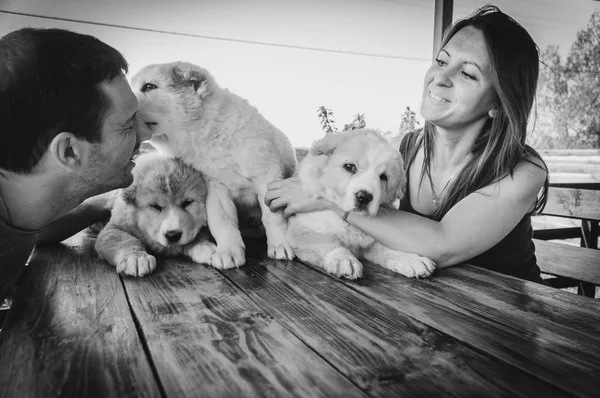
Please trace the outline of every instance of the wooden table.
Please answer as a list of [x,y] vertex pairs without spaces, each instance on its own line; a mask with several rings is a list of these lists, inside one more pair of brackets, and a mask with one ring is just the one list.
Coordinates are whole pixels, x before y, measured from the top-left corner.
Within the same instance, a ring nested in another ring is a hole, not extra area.
[[429,280],[407,279],[375,265],[366,265],[365,277],[355,282],[335,278],[298,262],[266,259],[263,241],[247,240],[248,263],[239,269],[221,271],[180,258],[160,259],[155,274],[142,278],[120,277],[111,266],[99,260],[92,252],[93,239],[84,237],[67,245],[38,249],[19,288],[0,337],[0,397],[345,397],[465,397],[546,397],[565,396],[598,397],[600,393],[600,301],[576,295],[466,265],[437,271]]

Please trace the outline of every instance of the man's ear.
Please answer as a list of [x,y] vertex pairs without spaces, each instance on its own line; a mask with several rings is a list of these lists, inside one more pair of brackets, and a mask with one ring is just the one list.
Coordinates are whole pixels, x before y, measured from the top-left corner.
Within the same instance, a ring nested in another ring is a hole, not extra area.
[[61,132],[52,139],[48,149],[55,162],[60,166],[68,170],[75,170],[83,165],[90,143],[82,139],[75,136],[71,133],[67,132]]

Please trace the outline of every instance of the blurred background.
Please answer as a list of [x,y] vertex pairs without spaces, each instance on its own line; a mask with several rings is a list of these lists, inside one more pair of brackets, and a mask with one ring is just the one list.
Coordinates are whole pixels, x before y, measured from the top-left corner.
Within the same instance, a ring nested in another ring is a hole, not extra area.
[[[220,85],[247,99],[267,118],[289,136],[296,147],[306,147],[327,133],[362,126],[378,129],[396,144],[405,132],[422,126],[419,108],[424,74],[432,62],[435,0],[101,0],[0,0],[0,36],[22,27],[56,27],[94,35],[122,52],[130,64],[130,77],[147,64],[184,60],[203,66],[213,74]],[[542,54],[541,74],[535,116],[532,120],[529,142],[545,154],[555,178],[600,180],[600,10],[600,2],[591,0],[454,0],[452,20],[466,16],[483,4],[494,4],[525,26],[539,46]]]

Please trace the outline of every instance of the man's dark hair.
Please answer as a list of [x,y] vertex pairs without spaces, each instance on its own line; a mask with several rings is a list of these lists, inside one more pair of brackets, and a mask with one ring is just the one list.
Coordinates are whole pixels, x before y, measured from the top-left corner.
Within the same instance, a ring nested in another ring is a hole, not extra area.
[[128,63],[117,50],[91,36],[60,29],[41,29],[25,28],[9,33],[0,39],[0,168],[17,173],[29,173],[40,160],[54,137],[61,132],[69,132],[90,142],[100,142],[104,118],[111,105],[110,100],[100,87],[100,83],[111,80],[123,73],[127,73]]

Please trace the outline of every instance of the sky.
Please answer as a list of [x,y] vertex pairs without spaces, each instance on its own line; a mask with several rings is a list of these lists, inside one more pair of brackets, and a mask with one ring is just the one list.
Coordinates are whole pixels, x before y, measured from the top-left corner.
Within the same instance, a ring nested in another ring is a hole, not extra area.
[[[332,110],[339,130],[358,113],[364,114],[368,127],[394,132],[398,131],[402,114],[407,106],[418,112],[424,75],[431,63],[433,47],[433,0],[101,0],[0,0],[0,36],[22,27],[62,28],[93,35],[121,51],[130,64],[129,78],[147,64],[181,60],[198,64],[212,73],[219,85],[247,99],[264,116],[287,135],[295,146],[307,146],[323,136],[316,110],[323,105]],[[482,4],[493,3],[525,26],[542,49],[551,44],[559,45],[562,56],[566,55],[579,30],[585,28],[592,12],[600,3],[589,0],[503,0],[497,1],[455,0],[453,18],[465,17]]]

